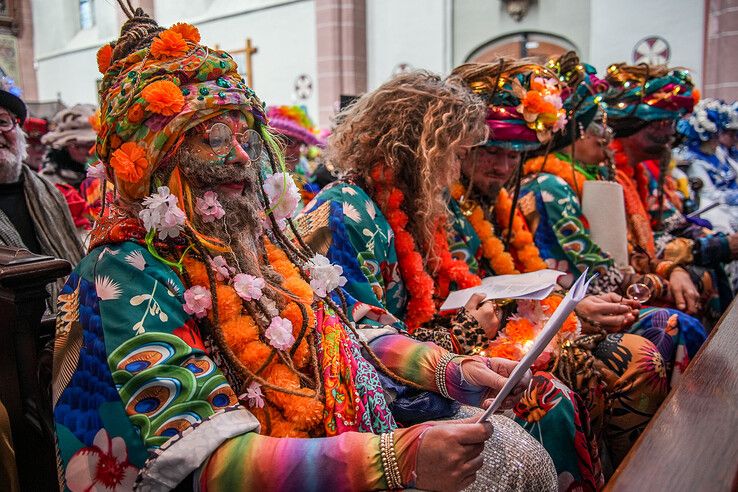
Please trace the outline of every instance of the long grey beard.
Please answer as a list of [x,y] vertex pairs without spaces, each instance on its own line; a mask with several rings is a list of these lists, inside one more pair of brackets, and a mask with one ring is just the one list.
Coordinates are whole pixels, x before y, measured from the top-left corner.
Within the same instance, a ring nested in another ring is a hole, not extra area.
[[[220,240],[231,249],[232,253],[223,254],[229,265],[237,269],[238,273],[244,273],[264,278],[268,284],[281,284],[282,278],[265,259],[265,251],[263,243],[264,230],[259,219],[258,202],[250,197],[242,196],[237,200],[230,200],[224,197],[220,200],[226,213],[223,218],[214,222],[199,224],[200,230],[206,234]],[[282,296],[270,287],[264,291],[265,295],[264,303],[270,311],[282,305]],[[279,314],[276,309],[271,315]]]

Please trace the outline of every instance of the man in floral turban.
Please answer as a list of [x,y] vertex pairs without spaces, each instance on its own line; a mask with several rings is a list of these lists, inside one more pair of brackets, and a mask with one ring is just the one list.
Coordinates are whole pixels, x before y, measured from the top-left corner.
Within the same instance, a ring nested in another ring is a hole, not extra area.
[[[139,9],[134,12],[120,2],[129,17],[117,41],[100,49],[97,62],[104,76],[101,88],[101,126],[96,147],[108,179],[115,184],[116,195],[105,204],[92,235],[91,250],[75,269],[61,294],[56,339],[53,398],[62,485],[67,490],[168,490],[178,486],[206,490],[368,490],[408,488],[458,490],[475,482],[478,469],[499,488],[556,489],[555,478],[546,452],[508,419],[493,419],[494,427],[470,422],[424,423],[398,429],[379,379],[380,372],[395,382],[478,406],[503,385],[511,365],[483,358],[456,357],[435,345],[417,343],[390,326],[393,316],[354,300],[339,287],[346,283],[342,269],[308,249],[290,219],[298,200],[292,179],[283,169],[277,147],[269,134],[263,105],[237,74],[235,61],[226,53],[201,45],[197,28],[181,23],[164,30]],[[295,240],[289,240],[281,228],[288,227]]]

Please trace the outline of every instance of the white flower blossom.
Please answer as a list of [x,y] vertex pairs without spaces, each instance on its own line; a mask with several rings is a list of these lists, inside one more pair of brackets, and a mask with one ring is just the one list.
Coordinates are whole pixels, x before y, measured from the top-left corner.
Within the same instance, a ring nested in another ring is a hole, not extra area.
[[248,399],[248,405],[253,408],[254,407],[263,408],[265,403],[264,396],[261,390],[261,386],[258,382],[254,381],[249,385],[245,394],[241,396],[241,399]]
[[329,259],[322,255],[317,254],[306,264],[310,277],[310,285],[318,296],[324,297],[331,291],[346,284],[347,279],[342,276],[343,270],[341,266],[331,264]]
[[231,275],[235,274],[236,271],[235,268],[229,266],[227,262],[223,256],[219,255],[209,259],[209,263],[211,267],[214,271],[218,281],[224,281],[230,279]]
[[284,219],[292,217],[300,200],[300,193],[291,176],[287,173],[279,173],[272,174],[264,182],[263,188],[269,200],[271,210],[277,220]]
[[86,176],[89,178],[94,178],[104,180],[106,177],[104,165],[100,161],[98,163],[89,167],[86,172]]
[[238,295],[244,300],[248,301],[253,300],[259,300],[263,295],[262,290],[265,286],[265,279],[246,274],[240,273],[233,277],[233,287]]
[[287,319],[276,316],[271,321],[271,322],[265,333],[265,335],[271,345],[279,350],[286,350],[291,347],[295,340],[294,336],[292,333],[292,323]]
[[178,237],[181,232],[186,219],[186,215],[177,205],[177,199],[166,186],[162,186],[157,189],[157,192],[145,198],[142,203],[145,208],[139,212],[139,217],[142,221],[146,231],[157,230],[159,239],[163,240],[169,237],[173,238]]

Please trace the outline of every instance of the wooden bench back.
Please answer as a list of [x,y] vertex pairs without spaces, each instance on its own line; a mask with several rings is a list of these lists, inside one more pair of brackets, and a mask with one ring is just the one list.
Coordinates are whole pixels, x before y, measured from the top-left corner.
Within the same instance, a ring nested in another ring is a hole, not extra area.
[[54,318],[42,320],[48,296],[46,285],[68,274],[72,268],[67,261],[44,256],[34,255],[25,250],[0,246],[0,400],[7,410],[11,429],[20,489],[24,491],[53,491],[58,489],[51,403],[49,390],[51,371],[51,355],[45,348],[54,338]]
[[690,365],[610,480],[605,490],[615,492],[638,491],[658,492],[703,491],[719,492],[738,489],[738,303],[734,300]]

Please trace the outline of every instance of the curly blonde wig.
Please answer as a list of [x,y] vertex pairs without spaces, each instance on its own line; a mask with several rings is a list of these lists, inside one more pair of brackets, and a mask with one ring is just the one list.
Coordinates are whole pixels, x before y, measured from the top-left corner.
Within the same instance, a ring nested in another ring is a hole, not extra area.
[[338,124],[328,142],[328,158],[335,167],[349,174],[362,184],[372,198],[377,199],[370,173],[375,166],[383,166],[382,170],[405,195],[404,210],[410,218],[408,228],[426,257],[432,253],[433,235],[437,221],[447,213],[443,190],[460,177],[459,157],[472,146],[484,141],[488,132],[485,123],[486,107],[480,99],[455,80],[444,81],[437,75],[422,70],[396,76],[371,93],[367,93],[337,116]]

